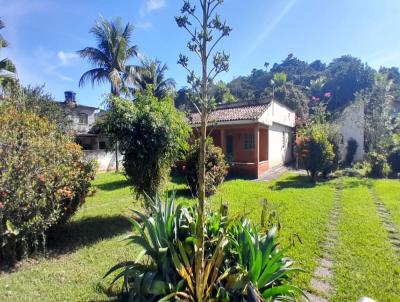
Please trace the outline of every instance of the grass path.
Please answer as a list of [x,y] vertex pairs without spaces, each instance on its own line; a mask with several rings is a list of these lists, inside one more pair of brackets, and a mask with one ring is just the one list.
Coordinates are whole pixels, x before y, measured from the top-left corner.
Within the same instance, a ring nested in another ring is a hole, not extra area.
[[334,269],[334,287],[336,292],[331,301],[356,301],[363,296],[368,296],[380,301],[388,302],[391,301],[399,301],[400,293],[400,263],[395,255],[387,237],[387,235],[381,224],[375,205],[369,193],[366,181],[353,179],[345,179],[344,186],[342,206],[342,214],[340,218],[339,231],[339,240],[334,259],[335,264]]
[[390,214],[391,219],[396,226],[398,231],[400,228],[400,181],[396,180],[373,180],[373,187],[380,199],[388,210]]
[[328,298],[332,295],[333,291],[332,282],[332,269],[334,264],[333,259],[333,254],[337,245],[338,233],[338,221],[341,210],[341,204],[343,185],[342,181],[338,180],[336,185],[334,197],[334,204],[328,223],[328,231],[324,240],[321,245],[324,253],[317,263],[319,263],[315,270],[310,282],[312,293],[307,293],[307,296],[310,302],[328,302]]

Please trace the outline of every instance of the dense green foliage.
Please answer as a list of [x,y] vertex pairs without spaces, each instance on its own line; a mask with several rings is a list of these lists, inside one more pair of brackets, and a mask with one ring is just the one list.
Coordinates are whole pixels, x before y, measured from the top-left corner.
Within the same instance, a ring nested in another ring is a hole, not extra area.
[[326,176],[329,171],[334,168],[338,155],[334,151],[334,145],[330,140],[329,124],[312,124],[298,133],[298,137],[296,141],[296,155],[300,162],[310,175],[314,182],[319,173],[322,173]]
[[[257,228],[250,225],[246,219],[237,219],[231,220],[219,213],[207,213],[204,231],[206,235],[205,248],[205,271],[202,298],[206,301],[213,299],[220,301],[259,301],[260,299],[273,300],[300,296],[303,292],[291,283],[290,275],[300,270],[292,268],[292,261],[285,256],[286,250],[279,250],[274,228],[266,234],[260,234]],[[123,295],[127,295],[131,301],[168,301],[180,299],[196,301],[195,280],[195,251],[197,211],[195,207],[180,204],[175,207],[175,198],[172,194],[165,202],[157,200],[151,208],[152,217],[149,218],[137,211],[133,211],[134,215],[131,220],[136,232],[126,239],[131,243],[140,246],[143,250],[136,261],[118,263],[106,275],[116,273],[113,283],[119,279],[123,279]],[[148,257],[147,261],[140,261],[142,257]],[[143,224],[136,222],[140,220]]]
[[46,241],[46,232],[52,227],[65,221],[72,216],[83,203],[90,185],[89,181],[94,175],[94,168],[93,164],[85,162],[80,147],[73,142],[73,138],[61,131],[56,124],[51,122],[45,117],[40,117],[30,110],[30,101],[26,101],[25,95],[18,95],[7,101],[3,101],[0,105],[0,261],[12,262],[38,249],[39,243],[45,247]]
[[[209,196],[216,193],[218,187],[224,180],[228,172],[228,166],[221,148],[214,146],[210,140],[207,141],[206,162],[206,168],[205,181],[206,195]],[[191,144],[189,151],[185,159],[185,173],[188,184],[191,189],[193,195],[197,195],[198,189],[198,175],[199,171],[198,167],[199,151],[199,144],[198,139],[195,143]]]
[[185,120],[183,114],[175,109],[172,98],[156,99],[150,88],[142,94],[137,93],[135,102],[111,96],[107,101],[107,110],[99,121],[98,125],[102,132],[119,141],[119,149],[124,156],[123,165],[129,181],[139,195],[148,195],[154,197],[160,192],[161,187],[169,174],[170,168],[175,160],[183,156],[183,152],[187,149],[187,144],[190,129]]
[[375,152],[371,152],[367,154],[366,159],[367,162],[369,166],[368,173],[368,175],[372,177],[379,178],[387,176],[388,170],[387,160],[386,155]]
[[138,76],[136,80],[135,85],[132,90],[134,93],[138,91],[142,93],[152,86],[153,91],[155,96],[160,99],[169,96],[173,95],[175,92],[175,88],[176,82],[171,78],[166,78],[165,74],[168,69],[166,64],[162,64],[158,59],[152,60],[146,58],[141,61],[141,64],[138,69]]

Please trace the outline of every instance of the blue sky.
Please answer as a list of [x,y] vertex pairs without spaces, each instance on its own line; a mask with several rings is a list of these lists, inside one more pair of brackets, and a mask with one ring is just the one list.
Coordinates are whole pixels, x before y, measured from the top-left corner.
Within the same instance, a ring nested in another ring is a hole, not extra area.
[[[75,51],[88,46],[95,46],[95,42],[88,31],[100,14],[109,20],[119,16],[126,22],[130,22],[136,25],[133,42],[138,45],[141,52],[151,58],[158,58],[169,66],[168,76],[173,77],[180,87],[186,85],[186,74],[176,63],[179,53],[184,51],[188,36],[174,24],[174,16],[178,14],[182,1],[175,0],[0,0],[0,15],[8,27],[2,32],[10,44],[9,48],[1,53],[0,57],[9,57],[16,63],[20,80],[24,84],[46,84],[47,90],[59,100],[63,100],[63,91],[68,90],[76,90],[78,102],[97,106],[101,103],[103,96],[109,89],[108,85],[78,87],[79,77],[91,67],[76,55]],[[228,81],[237,76],[249,74],[252,68],[262,68],[265,62],[280,62],[290,53],[306,61],[320,59],[325,62],[344,54],[350,54],[359,57],[373,67],[386,66],[400,66],[400,0],[252,0],[248,1],[226,0],[219,12],[233,29],[231,36],[220,44],[220,49],[225,49],[231,56],[231,67],[229,72],[221,76],[222,80]]]

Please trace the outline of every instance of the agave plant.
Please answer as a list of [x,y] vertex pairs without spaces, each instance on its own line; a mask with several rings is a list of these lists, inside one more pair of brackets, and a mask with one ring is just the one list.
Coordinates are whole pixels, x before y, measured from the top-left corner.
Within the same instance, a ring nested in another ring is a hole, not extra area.
[[196,231],[197,212],[195,206],[186,206],[182,204],[176,206],[174,193],[163,202],[158,197],[151,207],[151,218],[132,209],[133,217],[132,222],[135,233],[127,238],[130,243],[141,246],[143,250],[135,261],[120,263],[110,269],[106,276],[111,274],[115,275],[112,285],[117,281],[122,279],[123,296],[129,297],[129,301],[173,301],[178,300],[197,301],[196,297],[201,296],[203,301],[294,301],[296,297],[302,295],[302,291],[290,283],[290,274],[301,271],[292,267],[293,262],[285,257],[286,249],[279,250],[275,229],[271,229],[267,234],[262,234],[246,220],[240,219],[227,219],[225,209],[219,213],[207,212],[204,230],[205,246],[205,262],[203,279],[199,281],[195,279]]
[[293,263],[290,259],[285,257],[286,249],[279,250],[278,247],[276,233],[276,228],[272,228],[267,234],[260,234],[256,228],[250,225],[249,221],[245,220],[243,222],[233,225],[230,232],[233,254],[236,254],[231,265],[239,266],[237,272],[229,277],[226,288],[236,293],[236,295],[247,297],[247,301],[274,301],[277,299],[280,301],[295,301],[296,297],[304,295],[303,291],[290,283],[290,274],[302,271],[292,267]]
[[[112,285],[118,280],[123,279],[123,293],[129,296],[130,301],[154,301],[175,292],[179,292],[184,283],[181,279],[174,266],[169,248],[169,243],[176,242],[186,234],[190,234],[190,215],[188,208],[184,208],[182,203],[175,207],[175,194],[166,197],[165,203],[159,197],[155,203],[150,203],[152,216],[149,217],[135,210],[131,210],[134,216],[130,220],[133,225],[135,233],[127,238],[128,242],[143,247],[136,261],[126,262],[119,263],[110,269],[105,276],[116,273],[115,277],[111,284]],[[141,261],[143,257],[147,257],[149,261],[145,265]]]

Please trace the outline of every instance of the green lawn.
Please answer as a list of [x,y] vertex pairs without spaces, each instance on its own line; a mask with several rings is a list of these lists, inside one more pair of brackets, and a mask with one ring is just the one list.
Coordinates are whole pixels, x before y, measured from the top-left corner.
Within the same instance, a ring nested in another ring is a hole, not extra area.
[[[108,285],[101,277],[116,262],[135,258],[137,250],[121,241],[131,229],[125,217],[130,207],[140,208],[140,204],[134,202],[133,195],[122,175],[113,173],[98,174],[93,184],[98,189],[96,195],[88,198],[86,203],[70,223],[61,230],[59,235],[51,240],[51,256],[45,259],[23,262],[15,272],[0,274],[0,301],[104,301],[108,298],[98,289],[99,285]],[[269,208],[278,212],[279,220],[281,224],[280,240],[284,246],[294,242],[289,254],[305,272],[294,279],[296,284],[305,289],[309,289],[309,282],[321,253],[321,243],[325,237],[335,189],[338,179],[324,182],[312,187],[305,176],[286,174],[273,183],[238,180],[229,180],[222,185],[218,194],[211,198],[211,207],[216,210],[222,201],[228,202],[230,215],[246,215],[256,224],[260,224],[262,200],[267,199]],[[363,295],[369,295],[380,301],[400,301],[395,299],[400,296],[399,259],[396,259],[381,225],[365,182],[353,179],[345,179],[339,227],[339,238],[334,257],[336,261],[333,287],[338,291],[331,301],[355,301]],[[400,181],[373,181],[380,198],[390,210],[394,220],[400,225],[400,215],[399,200],[396,195],[400,188]],[[176,182],[169,185],[169,189],[176,189],[180,200],[192,200],[184,184]],[[296,235],[301,239],[301,243],[296,239]]]

